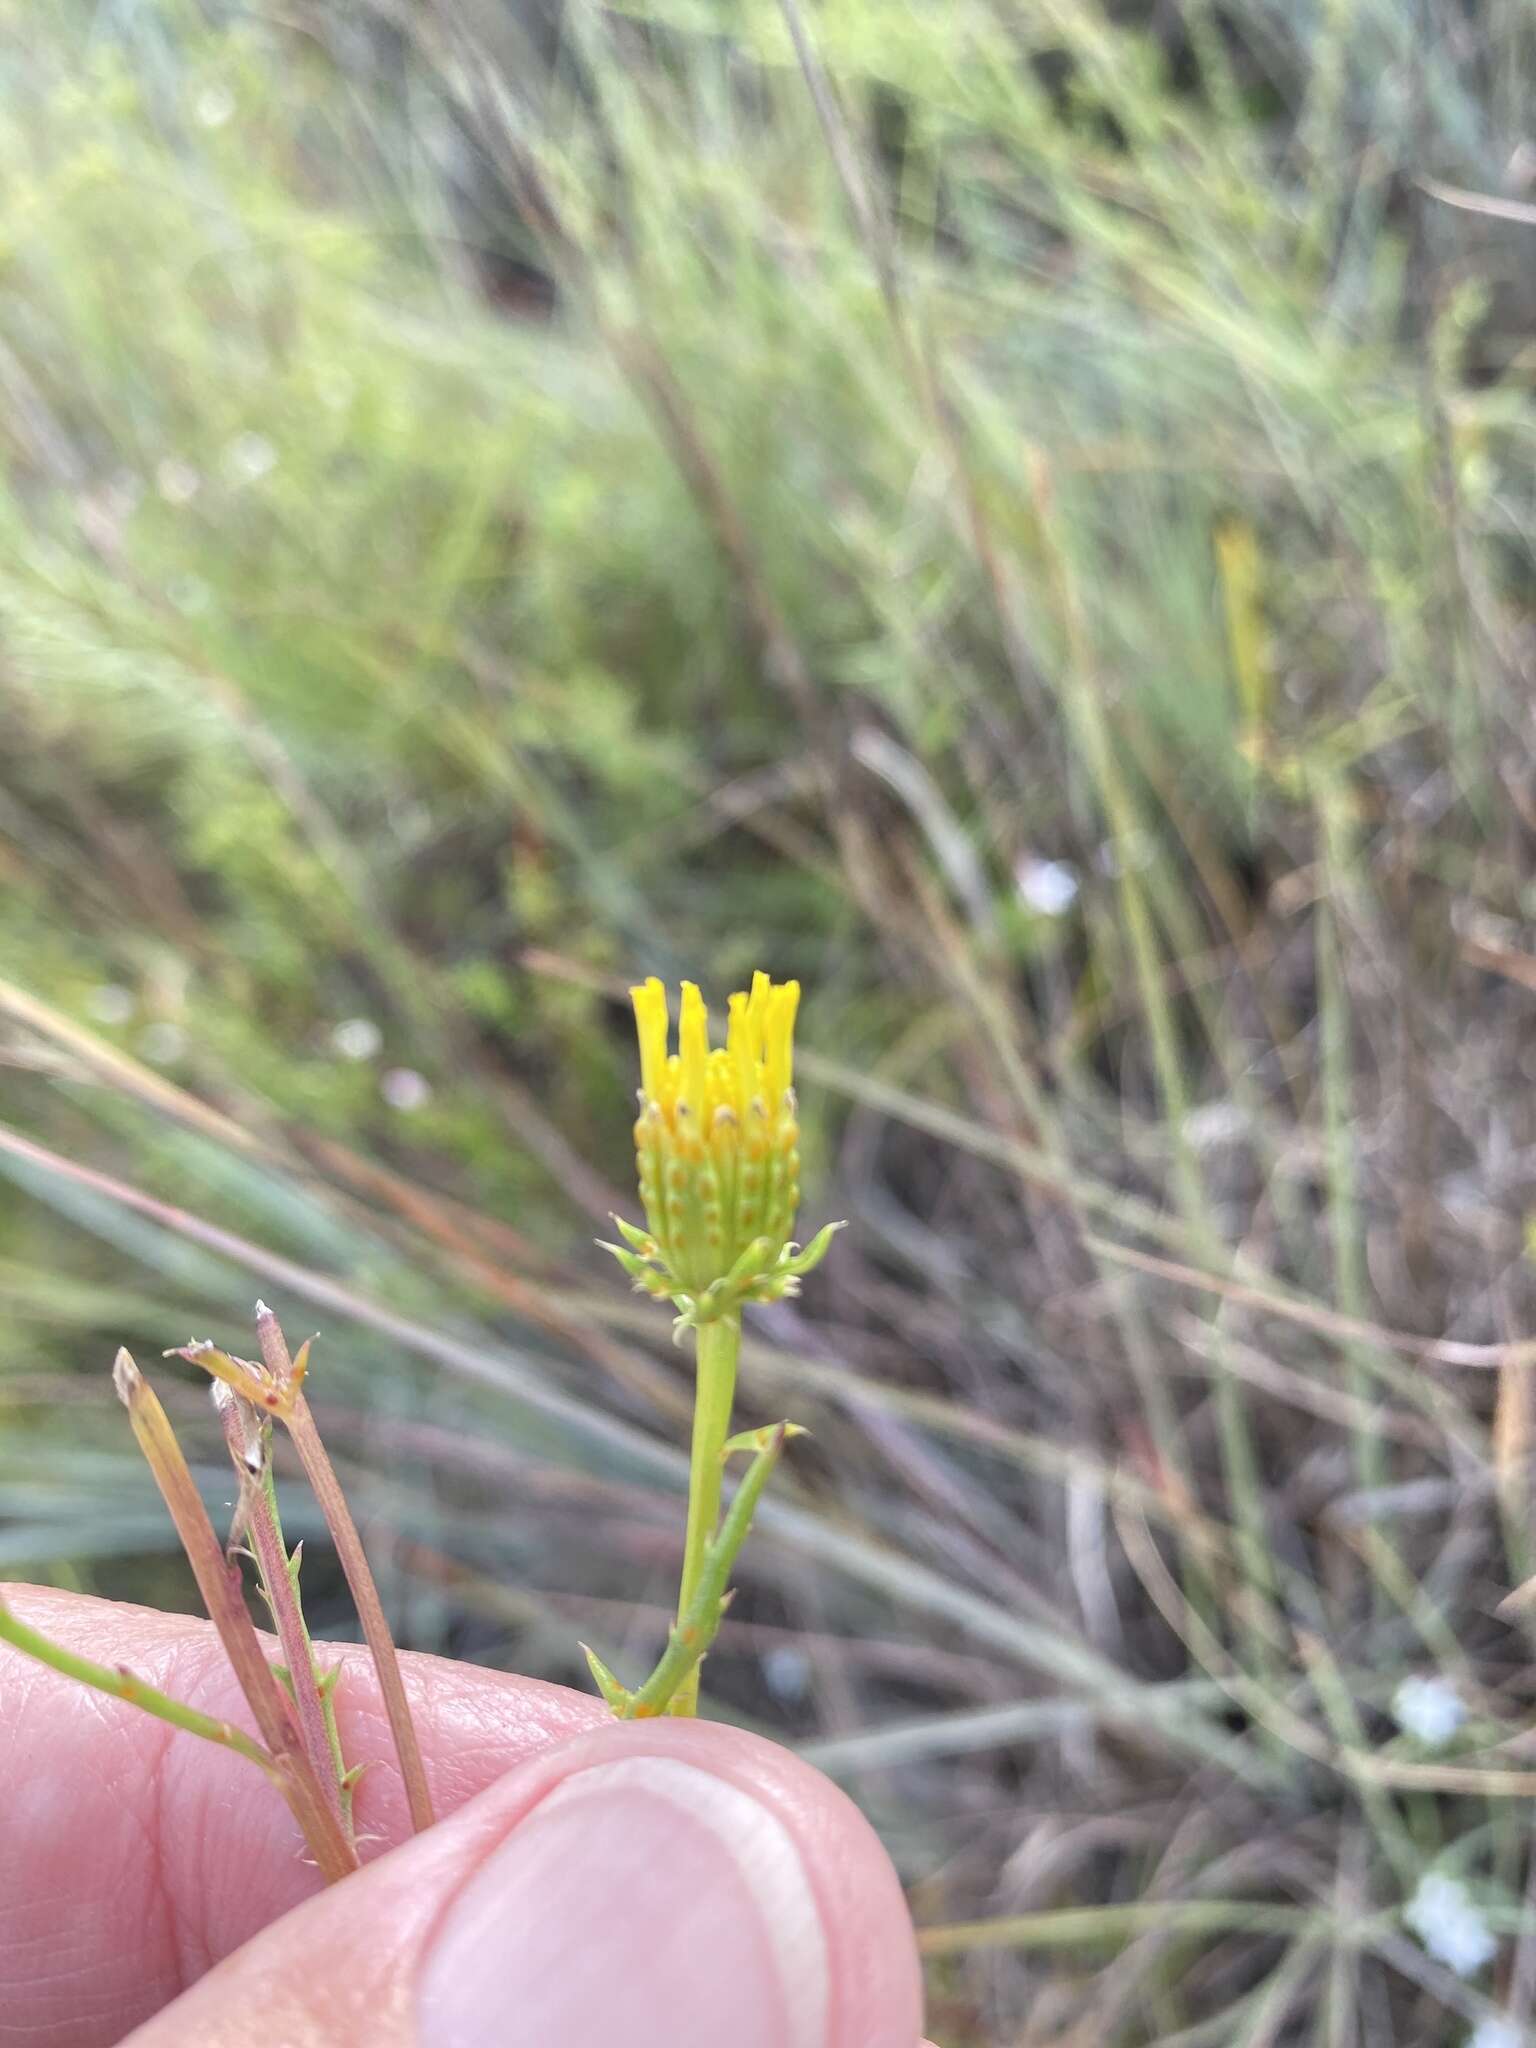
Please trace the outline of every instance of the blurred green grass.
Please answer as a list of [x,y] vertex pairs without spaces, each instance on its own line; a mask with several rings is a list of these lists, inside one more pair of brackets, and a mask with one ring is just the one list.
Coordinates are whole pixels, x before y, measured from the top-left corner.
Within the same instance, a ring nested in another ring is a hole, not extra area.
[[[0,1143],[0,1570],[185,1605],[187,1585],[105,1386],[112,1350],[241,1337],[255,1292],[322,1333],[315,1376],[407,1640],[577,1682],[577,1634],[629,1669],[658,1641],[676,1568],[685,1387],[661,1317],[619,1292],[589,1241],[629,1192],[630,978],[692,972],[719,998],[757,963],[805,982],[807,1219],[854,1222],[800,1307],[764,1317],[743,1377],[746,1410],[808,1422],[710,1671],[718,1709],[798,1742],[846,1781],[890,1842],[931,1939],[935,2039],[965,2043],[1457,2043],[1498,2005],[1526,2020],[1536,1986],[1521,1740],[1532,1712],[1528,1624],[1494,1610],[1531,1568],[1526,1378],[1500,1347],[1531,1329],[1533,891],[1530,245],[1519,157],[1536,49],[1521,6],[1273,5],[715,4],[539,16],[462,4],[408,35],[385,13],[237,16],[163,0],[50,14],[10,4],[0,150],[0,988],[5,1114]],[[1493,1972],[1462,1982],[1403,1927],[1429,1869],[1464,1876],[1504,1946]],[[1392,1722],[1399,1682],[1441,1671],[1469,1710],[1449,1767]],[[177,1406],[219,1499],[215,1437],[185,1384]],[[317,1624],[341,1601],[313,1557]]]

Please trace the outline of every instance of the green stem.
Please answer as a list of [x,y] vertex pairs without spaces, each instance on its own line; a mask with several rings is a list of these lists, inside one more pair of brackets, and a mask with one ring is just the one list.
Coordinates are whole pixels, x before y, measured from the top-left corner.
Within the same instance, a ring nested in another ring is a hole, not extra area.
[[[708,1550],[719,1521],[723,1468],[722,1451],[730,1430],[741,1333],[740,1317],[738,1312],[698,1325],[695,1403],[691,1451],[688,1512],[677,1621],[681,1628],[691,1613],[705,1569]],[[695,1663],[671,1700],[668,1712],[679,1717],[697,1714],[701,1660]]]
[[[352,1808],[353,1777],[347,1766],[336,1719],[334,1675],[321,1672],[314,1659],[313,1642],[307,1627],[296,1571],[290,1558],[289,1582],[292,1586],[294,1611],[319,1696],[326,1743],[338,1786],[344,1827],[349,1839],[354,1837]],[[265,1464],[263,1493],[279,1554],[289,1559],[279,1515],[275,1475],[269,1456]]]
[[920,1928],[916,1936],[921,1954],[941,1957],[991,1949],[1035,1950],[1119,1944],[1153,1930],[1203,1935],[1240,1931],[1251,1934],[1303,1934],[1323,1923],[1323,1914],[1316,1908],[1257,1900],[1216,1898],[1137,1901],[1093,1907],[1049,1908],[1003,1918]]
[[789,1435],[799,1433],[792,1424],[782,1423],[767,1432],[739,1486],[716,1539],[707,1544],[693,1595],[670,1633],[667,1648],[648,1680],[622,1705],[620,1719],[648,1718],[678,1711],[675,1702],[691,1682],[696,1695],[699,1669],[717,1634],[730,1600],[729,1578],[748,1533],[761,1495]]
[[59,1645],[19,1619],[4,1602],[0,1600],[0,1639],[20,1652],[64,1676],[104,1694],[132,1704],[172,1726],[223,1746],[257,1765],[270,1778],[281,1783],[281,1775],[268,1752],[244,1732],[165,1695],[125,1669],[100,1665]]
[[345,1767],[337,1768],[334,1750],[328,1742],[325,1690],[314,1665],[312,1646],[303,1618],[296,1579],[281,1531],[271,1459],[271,1426],[223,1382],[214,1381],[215,1404],[240,1487],[240,1500],[231,1541],[244,1534],[254,1555],[268,1610],[276,1627],[301,1740],[310,1763],[349,1839],[351,1834],[341,1790]]

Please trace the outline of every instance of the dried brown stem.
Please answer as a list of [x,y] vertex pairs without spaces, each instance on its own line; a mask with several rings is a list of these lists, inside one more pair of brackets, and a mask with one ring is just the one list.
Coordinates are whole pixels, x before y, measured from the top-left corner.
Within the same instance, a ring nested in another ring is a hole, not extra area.
[[[434,1815],[422,1757],[400,1670],[396,1649],[360,1536],[304,1394],[297,1388],[281,1413],[334,1542],[375,1667],[398,1758],[414,1829],[419,1832],[433,1825]],[[293,1382],[293,1367],[278,1320],[264,1304],[258,1304],[256,1322],[264,1362],[275,1381],[285,1388]]]
[[186,1553],[201,1594],[276,1770],[286,1799],[324,1876],[332,1882],[357,1868],[357,1860],[308,1760],[292,1706],[269,1666],[245,1604],[237,1573],[232,1576],[223,1550],[165,1411],[129,1353],[120,1349],[114,1368],[114,1382]]
[[213,1381],[215,1404],[240,1486],[236,1525],[248,1538],[257,1560],[289,1676],[292,1702],[305,1755],[345,1834],[346,1819],[325,1707],[313,1661],[311,1641],[299,1605],[285,1545],[278,1530],[264,1484],[268,1451],[258,1414],[221,1381]]

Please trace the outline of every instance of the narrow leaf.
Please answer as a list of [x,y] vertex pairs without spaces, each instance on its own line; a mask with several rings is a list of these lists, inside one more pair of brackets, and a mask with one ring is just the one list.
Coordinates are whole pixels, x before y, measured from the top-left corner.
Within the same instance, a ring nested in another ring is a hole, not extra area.
[[629,1691],[590,1646],[582,1643],[580,1647],[599,1691],[608,1706],[620,1717],[625,1717],[632,1697]]

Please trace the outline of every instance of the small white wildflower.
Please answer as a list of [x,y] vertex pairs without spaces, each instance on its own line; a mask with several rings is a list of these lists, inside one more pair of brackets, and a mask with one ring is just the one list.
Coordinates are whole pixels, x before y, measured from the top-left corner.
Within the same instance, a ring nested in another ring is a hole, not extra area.
[[804,1699],[810,1680],[810,1663],[804,1651],[793,1644],[780,1644],[768,1650],[762,1660],[763,1677],[768,1690],[777,1699],[788,1703]]
[[226,471],[236,482],[255,483],[272,471],[278,460],[277,450],[269,439],[255,431],[246,431],[236,436],[225,448],[222,460]]
[[432,1091],[430,1084],[420,1072],[407,1068],[396,1068],[388,1071],[383,1077],[380,1085],[383,1098],[390,1107],[400,1112],[411,1112],[422,1108],[430,1099]]
[[139,1038],[139,1050],[144,1058],[155,1064],[171,1064],[182,1058],[186,1043],[185,1034],[179,1026],[169,1022],[156,1022],[147,1026]]
[[1446,1678],[1412,1675],[1400,1684],[1393,1698],[1392,1710],[1399,1727],[1427,1747],[1441,1748],[1459,1731],[1466,1717],[1466,1708],[1454,1686]]
[[365,1017],[354,1017],[338,1022],[331,1035],[331,1042],[336,1052],[348,1060],[361,1061],[370,1059],[378,1053],[383,1043],[383,1032],[374,1021]]
[[97,1021],[108,1026],[122,1025],[130,1019],[135,1009],[135,1000],[131,990],[119,984],[102,984],[92,989],[86,1000],[88,1010]]
[[193,110],[198,123],[207,129],[216,129],[226,124],[236,112],[236,97],[226,84],[216,83],[204,88],[196,97]]
[[1512,2021],[1501,2015],[1490,2015],[1481,2020],[1468,2040],[1466,2048],[1525,2048],[1527,2037]]
[[180,458],[168,457],[157,463],[155,478],[157,491],[165,502],[174,506],[185,505],[196,495],[201,485],[201,476],[191,464]]
[[1228,1103],[1211,1102],[1198,1107],[1189,1113],[1183,1123],[1183,1136],[1196,1152],[1204,1152],[1223,1146],[1240,1142],[1249,1134],[1250,1118],[1241,1106]]
[[1404,1920],[1431,1956],[1460,1975],[1468,1978],[1482,1969],[1496,1954],[1498,1943],[1464,1882],[1433,1870],[1422,1878],[1404,1911]]
[[1080,886],[1076,870],[1069,863],[1026,856],[1015,865],[1015,882],[1019,897],[1026,907],[1042,916],[1057,917],[1065,913],[1076,899]]

